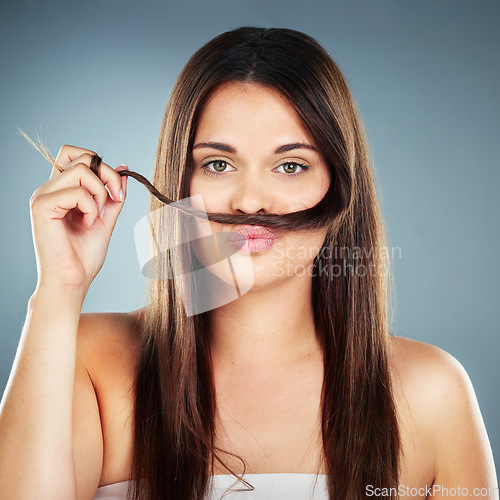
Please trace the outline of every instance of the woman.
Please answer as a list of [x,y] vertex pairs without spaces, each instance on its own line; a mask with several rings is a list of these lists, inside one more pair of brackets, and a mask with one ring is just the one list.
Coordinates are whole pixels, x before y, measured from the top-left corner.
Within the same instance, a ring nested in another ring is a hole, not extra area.
[[[492,453],[472,386],[462,366],[450,355],[433,346],[393,336],[388,333],[386,285],[388,274],[383,227],[360,121],[343,76],[323,48],[303,33],[284,29],[240,28],[216,37],[191,57],[174,87],[161,128],[153,184],[170,199],[200,201],[206,212],[248,216],[290,213],[320,206],[317,217],[300,221],[293,230],[247,224],[233,226],[210,221],[210,230],[236,244],[231,272],[212,266],[213,282],[244,287],[233,299],[215,293],[206,302],[187,272],[193,269],[176,250],[158,257],[150,282],[148,306],[126,314],[80,314],[85,294],[104,261],[109,239],[126,196],[126,177],[103,162],[98,177],[90,170],[93,151],[63,145],[56,160],[65,171],[53,171],[49,181],[38,188],[30,199],[39,283],[28,304],[28,313],[14,367],[1,408],[0,489],[9,498],[124,498],[129,487],[131,499],[204,499],[212,492],[217,499],[243,473],[239,486],[253,491],[229,493],[240,498],[398,498],[445,498],[455,487],[478,497],[498,498]],[[208,267],[210,250],[206,241],[193,248],[191,259]],[[173,226],[156,228],[160,236],[180,236]],[[173,271],[169,280],[159,274],[166,265]],[[152,199],[151,214],[161,209],[161,203]]]

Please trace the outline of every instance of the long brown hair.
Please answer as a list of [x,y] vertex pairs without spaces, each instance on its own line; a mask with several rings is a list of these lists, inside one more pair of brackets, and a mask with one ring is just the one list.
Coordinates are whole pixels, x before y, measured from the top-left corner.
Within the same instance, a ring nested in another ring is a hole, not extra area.
[[[294,30],[269,28],[243,27],[217,36],[194,54],[182,71],[171,94],[161,128],[153,184],[171,200],[181,200],[189,196],[190,158],[194,135],[201,111],[211,91],[221,83],[235,81],[267,85],[280,91],[294,107],[314,139],[329,167],[332,180],[329,190],[315,211],[302,214],[290,227],[302,227],[308,223],[329,227],[324,243],[314,262],[311,299],[316,330],[324,353],[324,376],[321,400],[321,432],[329,496],[336,499],[358,499],[366,496],[366,487],[396,488],[398,483],[400,440],[389,369],[388,288],[390,272],[383,225],[361,121],[343,76],[326,51],[313,38]],[[135,387],[134,446],[132,470],[134,500],[202,500],[205,496],[215,459],[232,473],[221,456],[226,452],[214,446],[216,406],[209,341],[208,314],[187,315],[182,302],[182,291],[189,287],[186,275],[176,272],[167,279],[149,279],[149,301],[141,327],[141,352]],[[183,228],[170,219],[164,236],[179,241]],[[158,266],[186,266],[185,255],[169,254],[169,262],[159,260]],[[161,207],[160,200],[151,198],[151,213]],[[250,216],[233,216],[232,220],[247,224]]]

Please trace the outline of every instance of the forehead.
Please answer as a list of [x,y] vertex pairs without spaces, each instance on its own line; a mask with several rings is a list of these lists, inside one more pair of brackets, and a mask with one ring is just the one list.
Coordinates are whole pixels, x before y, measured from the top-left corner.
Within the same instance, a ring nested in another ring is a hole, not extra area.
[[233,82],[226,82],[215,88],[209,95],[201,111],[195,135],[197,138],[220,134],[238,135],[238,133],[243,133],[249,136],[267,134],[287,136],[292,136],[297,140],[306,140],[314,142],[306,126],[288,99],[279,91],[272,87],[255,83]]

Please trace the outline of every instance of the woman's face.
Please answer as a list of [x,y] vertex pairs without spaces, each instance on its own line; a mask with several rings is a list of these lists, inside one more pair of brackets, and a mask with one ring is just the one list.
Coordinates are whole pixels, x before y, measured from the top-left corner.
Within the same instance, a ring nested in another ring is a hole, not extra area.
[[[331,179],[330,172],[315,143],[297,113],[283,95],[273,88],[260,85],[229,82],[218,87],[210,96],[201,114],[194,140],[191,161],[190,196],[201,195],[205,210],[210,213],[249,214],[282,214],[310,208],[318,203],[327,192]],[[253,271],[253,287],[261,287],[295,276],[312,276],[312,263],[324,241],[326,230],[292,231],[270,234],[257,226],[236,226],[210,222],[212,232],[227,232],[234,245],[233,252],[237,252],[232,259],[251,259]],[[200,252],[211,252],[207,247]],[[200,248],[196,252],[199,256]]]

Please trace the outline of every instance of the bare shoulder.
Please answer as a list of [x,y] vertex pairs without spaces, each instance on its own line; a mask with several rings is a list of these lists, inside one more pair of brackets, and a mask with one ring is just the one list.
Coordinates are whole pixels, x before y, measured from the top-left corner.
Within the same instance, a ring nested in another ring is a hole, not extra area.
[[424,396],[437,396],[441,393],[446,393],[450,397],[462,391],[471,389],[470,379],[466,371],[460,362],[448,352],[436,346],[420,341],[394,336],[390,337],[391,356],[393,376],[396,383],[400,382],[404,387],[406,393],[415,397],[420,393]]
[[133,339],[144,315],[145,307],[128,312],[82,313],[80,316],[79,333],[80,340],[84,342],[97,342],[109,339],[110,341],[117,340],[125,341]]
[[471,381],[464,367],[456,358],[446,351],[436,346],[423,342],[395,336],[391,336],[391,373],[395,391],[400,399],[400,403],[417,418],[420,429],[432,432],[442,425],[450,425],[450,419],[455,420],[456,411],[460,409],[465,410],[464,405],[474,405],[476,398]]
[[129,312],[81,313],[77,343],[77,352],[92,378],[99,379],[99,375],[104,370],[108,371],[117,365],[137,358],[138,350],[140,346],[140,327],[144,312],[144,308]]
[[454,356],[437,346],[401,337],[391,336],[390,346],[391,354],[390,358],[392,379],[400,417],[407,429],[413,428],[417,437],[426,440],[432,452],[435,483],[443,485],[472,485],[490,487],[496,486],[496,479],[491,448],[471,379],[463,366]]

